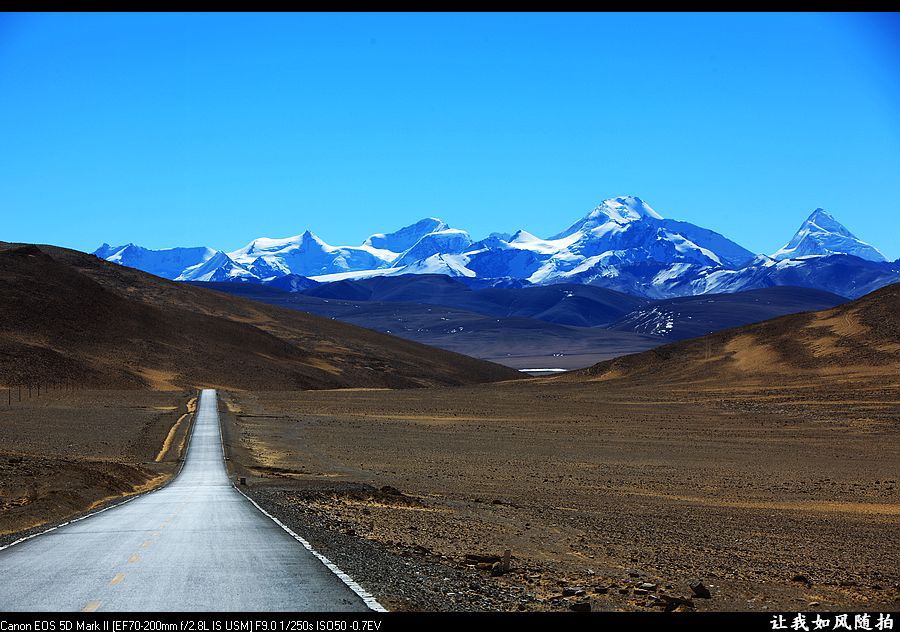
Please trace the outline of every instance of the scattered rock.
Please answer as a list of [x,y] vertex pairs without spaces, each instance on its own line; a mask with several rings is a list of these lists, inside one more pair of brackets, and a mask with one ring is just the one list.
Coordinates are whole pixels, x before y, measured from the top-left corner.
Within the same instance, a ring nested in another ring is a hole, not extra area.
[[577,587],[564,587],[562,593],[564,597],[585,595],[584,589]]
[[474,564],[485,563],[492,564],[501,560],[500,555],[480,554],[469,553],[465,555],[464,560],[466,564]]
[[609,591],[609,587],[601,586],[599,586],[594,588],[594,593],[597,594],[607,594]]
[[633,594],[641,596],[650,594],[649,593],[649,591],[645,589],[641,588],[636,588],[633,590]]
[[704,585],[702,581],[698,580],[698,581],[690,583],[690,588],[694,597],[698,598],[709,599],[711,598],[711,594],[708,588]]
[[651,591],[655,590],[657,588],[657,584],[649,582],[644,582],[640,584],[639,583],[639,588],[646,590]]
[[509,549],[505,549],[500,561],[502,572],[506,573],[510,572],[511,564],[511,552]]
[[694,609],[695,607],[693,600],[680,597],[661,594],[659,597],[660,605],[663,605],[666,612],[671,612],[677,609],[685,610],[686,609]]
[[792,577],[792,582],[804,583],[808,586],[812,586],[812,583],[808,577],[802,574],[797,574]]
[[591,612],[591,603],[588,601],[583,601],[581,602],[575,602],[569,605],[569,609],[576,612]]

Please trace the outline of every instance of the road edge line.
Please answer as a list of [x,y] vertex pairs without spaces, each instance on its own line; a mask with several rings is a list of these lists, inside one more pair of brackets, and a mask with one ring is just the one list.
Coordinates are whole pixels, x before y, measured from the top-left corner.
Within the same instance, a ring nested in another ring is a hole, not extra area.
[[[378,612],[389,612],[386,608],[378,602],[376,598],[325,556],[314,549],[309,542],[263,508],[252,498],[242,491],[231,481],[232,488],[247,500],[264,515],[269,518],[309,551],[358,596],[370,610]],[[223,460],[227,458],[224,442],[221,417],[218,413],[218,389],[209,389],[215,391],[216,401],[216,413],[219,423],[221,448],[222,447]]]
[[6,545],[0,546],[0,552],[11,547],[29,540],[91,517],[123,505],[143,496],[151,494],[162,488],[161,487],[141,494],[138,494],[120,502],[103,508],[99,510],[70,520],[56,525],[43,531],[20,538]]
[[378,602],[376,598],[329,559],[314,549],[310,543],[291,529],[277,518],[261,507],[258,503],[232,483],[232,487],[258,509],[261,513],[269,518],[301,544],[321,562],[360,598],[370,610],[378,612],[389,612],[386,608]]
[[[43,531],[25,536],[7,544],[0,546],[0,552],[19,544],[62,528],[66,526],[86,519],[123,505],[138,499],[155,493],[165,488],[173,481],[177,478],[184,466],[184,457],[182,457],[178,467],[173,476],[163,484],[151,490],[136,494],[120,502],[105,507],[99,510],[72,519],[53,526]],[[189,447],[194,428],[193,420],[196,411],[191,417],[191,425],[189,437],[187,445]]]

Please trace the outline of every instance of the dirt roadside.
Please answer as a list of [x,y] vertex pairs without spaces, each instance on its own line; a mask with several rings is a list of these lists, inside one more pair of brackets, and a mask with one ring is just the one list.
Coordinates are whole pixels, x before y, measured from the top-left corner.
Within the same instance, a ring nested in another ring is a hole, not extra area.
[[[852,393],[823,392],[819,384],[752,389],[596,386],[538,380],[481,387],[430,389],[426,392],[375,390],[222,394],[220,402],[231,474],[248,480],[243,490],[310,541],[393,610],[697,610],[896,609],[900,595],[900,498],[897,426],[900,416],[895,384],[855,385]],[[496,574],[491,568],[507,548],[512,554],[510,573]]]
[[69,391],[53,390],[20,402],[16,399],[12,405],[0,408],[0,545],[116,503],[129,496],[148,491],[166,483],[180,468],[196,403],[196,393],[188,391]]

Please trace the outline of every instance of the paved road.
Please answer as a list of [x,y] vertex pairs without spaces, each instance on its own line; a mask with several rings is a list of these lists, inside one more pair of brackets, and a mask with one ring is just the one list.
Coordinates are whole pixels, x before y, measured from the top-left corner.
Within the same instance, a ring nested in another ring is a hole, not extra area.
[[0,611],[367,611],[364,601],[307,549],[232,487],[225,471],[215,390],[202,391],[186,461],[180,474],[168,486],[106,511],[0,551]]

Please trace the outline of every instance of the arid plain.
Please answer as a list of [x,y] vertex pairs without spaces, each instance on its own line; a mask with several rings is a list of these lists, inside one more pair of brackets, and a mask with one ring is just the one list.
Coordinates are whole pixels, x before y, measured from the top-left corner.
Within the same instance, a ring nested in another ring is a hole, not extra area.
[[[397,607],[554,609],[564,608],[773,609],[892,608],[900,595],[900,498],[897,426],[900,416],[898,309],[900,287],[892,286],[831,310],[788,316],[655,349],[554,378],[422,391],[359,390],[281,393],[232,393],[226,396],[228,439],[234,466],[261,501],[293,523],[354,535],[417,564],[397,576],[397,563],[373,564],[374,555],[346,556],[345,565],[383,591]],[[510,572],[486,581],[437,583],[424,579],[414,588],[423,563],[489,576],[490,561],[508,549],[514,556]],[[353,547],[335,545],[336,557]]]
[[[900,595],[897,542],[900,537],[900,461],[897,454],[898,389],[857,393],[849,411],[846,399],[821,400],[815,383],[808,386],[811,403],[797,390],[627,387],[618,383],[586,389],[579,384],[535,380],[494,386],[429,390],[231,394],[227,395],[233,461],[255,497],[298,527],[314,525],[324,547],[395,607],[557,609],[590,600],[594,609],[665,608],[661,595],[689,599],[696,609],[894,608]],[[511,573],[494,578],[465,559],[467,554],[499,556],[506,548],[512,551]],[[342,539],[331,542],[329,531],[364,539],[388,556],[382,565],[370,562],[379,556],[354,554]],[[439,584],[420,566],[445,566],[477,577],[460,585]],[[695,598],[688,584],[699,579],[710,589],[712,599]],[[393,555],[412,562],[407,568],[389,560]]]
[[[897,429],[900,407],[900,284],[826,311],[791,315],[671,344],[552,378],[524,379],[510,369],[346,325],[181,285],[59,249],[2,247],[5,332],[0,338],[0,374],[16,393],[0,405],[0,545],[162,484],[178,471],[191,428],[196,387],[218,388],[229,470],[240,488],[304,536],[393,610],[705,610],[896,609],[900,595],[900,497]],[[18,400],[18,384],[43,383],[41,395]],[[54,279],[69,278],[77,288],[60,298]],[[268,340],[270,354],[239,342]],[[117,316],[115,331],[105,325],[105,308]],[[257,385],[266,376],[280,377],[268,391]],[[45,311],[29,309],[41,299]]]

